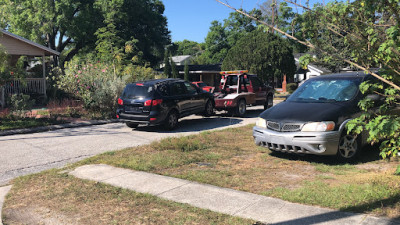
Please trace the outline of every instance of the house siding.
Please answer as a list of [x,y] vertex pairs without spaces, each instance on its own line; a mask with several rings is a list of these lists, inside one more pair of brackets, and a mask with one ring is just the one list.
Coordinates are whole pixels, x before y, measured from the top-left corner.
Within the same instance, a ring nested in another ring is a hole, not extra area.
[[1,37],[0,35],[0,42],[2,46],[6,50],[8,54],[13,55],[18,55],[37,56],[42,56],[45,52],[41,49],[23,42],[13,38],[6,35],[2,35]]

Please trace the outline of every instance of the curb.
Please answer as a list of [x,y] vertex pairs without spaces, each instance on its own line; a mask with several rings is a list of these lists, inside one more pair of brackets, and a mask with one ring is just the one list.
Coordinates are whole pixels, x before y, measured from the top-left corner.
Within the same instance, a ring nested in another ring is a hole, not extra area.
[[69,128],[83,127],[85,126],[100,125],[110,123],[116,123],[121,122],[117,119],[112,119],[110,120],[97,120],[89,121],[74,123],[70,123],[55,125],[46,126],[42,127],[28,128],[19,129],[11,130],[0,131],[0,136],[4,136],[22,134],[28,134],[33,133],[44,132],[54,130]]
[[8,186],[6,186],[0,187],[0,225],[3,225],[2,220],[2,208],[5,198],[5,197],[9,191],[10,191],[12,186],[10,185]]

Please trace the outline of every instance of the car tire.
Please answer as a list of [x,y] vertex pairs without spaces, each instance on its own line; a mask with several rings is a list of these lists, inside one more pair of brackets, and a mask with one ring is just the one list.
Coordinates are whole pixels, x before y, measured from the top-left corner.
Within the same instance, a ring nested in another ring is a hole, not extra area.
[[344,130],[339,140],[338,147],[337,157],[340,162],[352,162],[357,159],[361,150],[361,145],[360,136],[357,136],[350,133],[348,135],[346,130]]
[[175,110],[171,110],[173,111],[170,111],[164,123],[164,128],[168,130],[172,130],[176,128],[178,123],[178,114]]
[[203,114],[205,117],[209,117],[213,115],[214,115],[214,105],[212,101],[210,100],[208,100],[205,106],[205,109]]
[[236,108],[235,113],[237,116],[242,117],[246,114],[246,101],[243,99],[241,99],[241,101],[240,99]]
[[264,104],[264,110],[265,110],[272,107],[273,105],[273,96],[269,95],[268,95],[266,99],[266,102]]
[[138,126],[138,124],[130,122],[126,122],[126,125],[130,128],[137,128]]

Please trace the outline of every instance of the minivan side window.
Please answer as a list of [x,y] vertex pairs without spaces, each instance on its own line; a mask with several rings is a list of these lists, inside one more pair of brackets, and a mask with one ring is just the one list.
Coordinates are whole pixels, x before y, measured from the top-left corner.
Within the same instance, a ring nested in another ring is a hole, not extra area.
[[186,89],[182,82],[174,82],[176,83],[171,83],[170,86],[170,92],[172,96],[181,95],[187,94],[186,93]]

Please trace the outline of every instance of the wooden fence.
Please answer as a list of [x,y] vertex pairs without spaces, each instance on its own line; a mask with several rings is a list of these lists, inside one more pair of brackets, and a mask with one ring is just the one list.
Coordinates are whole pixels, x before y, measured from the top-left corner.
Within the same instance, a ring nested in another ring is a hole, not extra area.
[[14,80],[10,82],[4,86],[5,91],[5,95],[14,94],[24,93],[25,94],[35,93],[40,94],[46,94],[46,83],[44,78],[25,78],[27,79],[19,80]]

